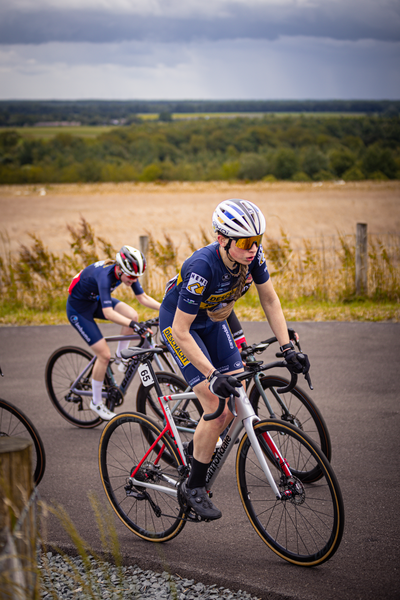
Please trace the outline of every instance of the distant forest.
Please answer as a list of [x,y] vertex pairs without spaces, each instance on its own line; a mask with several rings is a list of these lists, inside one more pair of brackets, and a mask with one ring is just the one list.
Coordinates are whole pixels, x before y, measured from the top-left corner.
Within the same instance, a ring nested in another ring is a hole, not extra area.
[[139,114],[146,114],[213,113],[320,113],[365,113],[371,115],[395,116],[400,114],[400,101],[337,100],[271,101],[143,101],[91,101],[0,101],[0,127],[18,127],[32,125],[38,122],[49,121],[78,121],[83,125],[93,125],[108,124],[113,121],[123,119],[129,121]]
[[[0,109],[8,124],[0,133],[0,183],[57,183],[115,181],[185,181],[236,180],[251,181],[264,180],[319,181],[337,179],[352,180],[373,179],[377,180],[400,179],[400,117],[397,113],[400,103],[368,102],[179,102],[1,102]],[[95,115],[103,125],[107,119],[127,119],[127,123],[89,139],[70,133],[66,127],[49,139],[26,135],[10,126],[13,114],[32,118],[31,123],[41,121],[84,121],[84,115]],[[231,118],[213,118],[211,109],[220,112],[264,112],[267,105],[269,112],[261,116],[243,116],[232,114]],[[208,112],[207,118],[171,120],[171,113],[178,113],[178,108],[183,112]],[[139,119],[136,113],[159,113],[156,120]],[[318,112],[314,115],[276,114],[280,111],[293,113],[295,105],[300,112]],[[349,115],[350,106],[364,115]],[[335,114],[318,115],[322,112]]]

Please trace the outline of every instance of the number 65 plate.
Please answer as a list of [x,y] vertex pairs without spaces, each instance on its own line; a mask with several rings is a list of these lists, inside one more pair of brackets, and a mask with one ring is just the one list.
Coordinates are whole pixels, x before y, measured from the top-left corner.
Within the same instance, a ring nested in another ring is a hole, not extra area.
[[151,385],[155,382],[154,381],[149,368],[147,364],[141,364],[138,371],[139,371],[139,375],[144,386],[146,387]]

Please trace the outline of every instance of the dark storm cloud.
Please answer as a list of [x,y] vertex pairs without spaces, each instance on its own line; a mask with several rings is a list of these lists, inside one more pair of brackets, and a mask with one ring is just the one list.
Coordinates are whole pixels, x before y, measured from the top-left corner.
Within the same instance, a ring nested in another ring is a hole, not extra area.
[[400,3],[396,0],[378,1],[374,3],[369,0],[354,0],[346,2],[339,0],[326,0],[321,2],[298,3],[258,3],[248,6],[239,3],[225,4],[225,11],[212,14],[212,7],[207,15],[193,12],[182,18],[161,13],[145,16],[128,12],[114,12],[110,10],[53,8],[16,8],[11,3],[1,8],[0,31],[0,44],[39,44],[53,41],[105,43],[127,41],[148,41],[184,43],[202,39],[212,41],[243,38],[275,40],[280,36],[304,36],[348,40],[371,39],[386,41],[400,41]]

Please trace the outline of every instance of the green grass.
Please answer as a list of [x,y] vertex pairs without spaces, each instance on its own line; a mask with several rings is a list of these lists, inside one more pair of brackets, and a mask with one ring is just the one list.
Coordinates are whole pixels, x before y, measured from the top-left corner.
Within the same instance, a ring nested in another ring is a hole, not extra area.
[[[396,302],[365,300],[361,299],[348,302],[327,302],[305,298],[289,301],[281,300],[286,320],[290,322],[310,321],[314,322],[329,321],[361,321],[376,322],[383,321],[400,322],[400,304]],[[13,306],[0,301],[0,326],[28,326],[53,325],[68,324],[65,308],[66,299],[60,305],[41,311],[25,307],[21,305]],[[241,321],[265,321],[265,316],[259,303],[247,296],[236,303],[235,311]],[[139,316],[139,320],[143,321],[155,317],[155,312],[145,308],[137,302],[132,303]],[[161,297],[156,298],[161,302]]]

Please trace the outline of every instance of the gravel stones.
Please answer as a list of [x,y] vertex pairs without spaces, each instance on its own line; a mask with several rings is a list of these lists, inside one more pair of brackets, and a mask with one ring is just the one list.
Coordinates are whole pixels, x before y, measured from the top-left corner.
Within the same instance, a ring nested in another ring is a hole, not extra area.
[[41,575],[40,588],[40,596],[42,600],[54,600],[54,592],[59,600],[191,600],[258,600],[257,598],[241,590],[234,592],[228,589],[214,585],[208,586],[193,579],[187,579],[165,572],[159,573],[149,570],[143,570],[136,566],[119,568],[109,562],[97,562],[92,556],[86,562],[80,557],[72,557],[48,552],[40,555],[38,564]]

